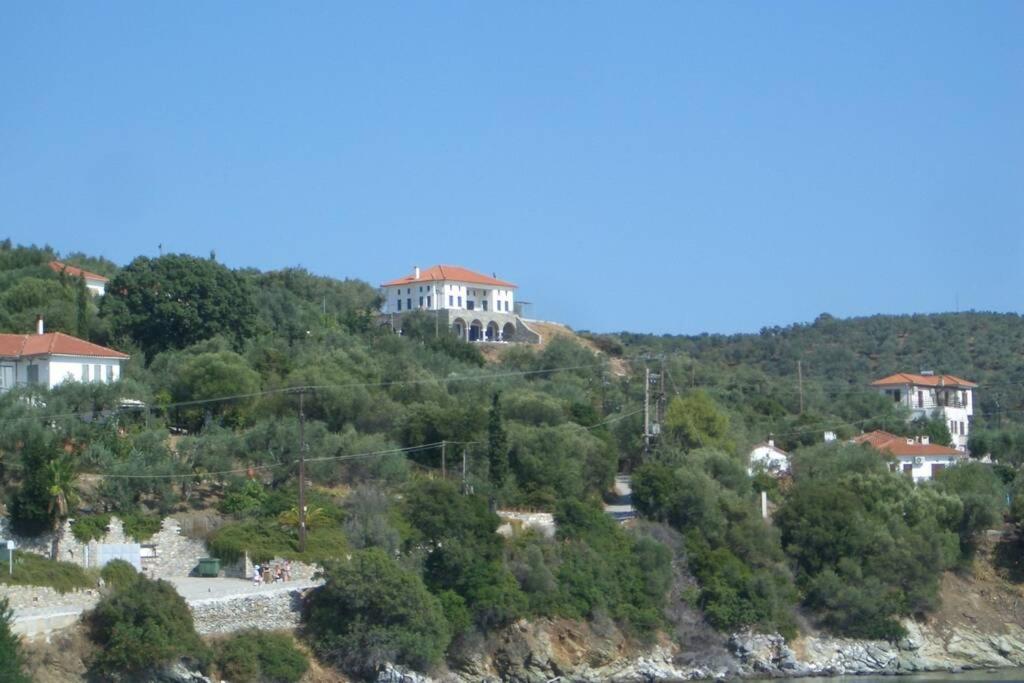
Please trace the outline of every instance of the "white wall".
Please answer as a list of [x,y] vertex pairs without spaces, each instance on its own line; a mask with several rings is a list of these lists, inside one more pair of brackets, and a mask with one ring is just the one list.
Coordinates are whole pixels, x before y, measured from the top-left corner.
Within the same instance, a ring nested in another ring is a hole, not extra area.
[[912,469],[911,475],[915,483],[931,480],[933,477],[933,465],[943,465],[948,468],[960,463],[961,459],[954,456],[935,456],[919,456],[920,465],[913,464],[916,458],[911,456],[898,456],[895,468],[897,472],[903,472],[904,465],[911,465]]
[[[936,409],[940,410],[953,438],[953,446],[960,450],[966,450],[970,429],[970,418],[973,414],[973,391],[969,389],[942,388],[917,386],[907,384],[902,386],[881,388],[880,392],[893,400],[893,392],[898,389],[900,398],[899,403],[911,409],[911,419],[922,417],[931,417]],[[937,399],[937,392],[945,392],[947,405],[941,405]],[[949,404],[959,401],[959,406]],[[919,391],[923,400],[919,401]],[[963,427],[961,432],[961,422]]]
[[[108,379],[108,368],[112,368],[112,377],[109,381],[119,381],[121,374],[120,359],[85,357],[61,356],[52,356],[49,361],[49,370],[47,380],[43,382],[41,368],[39,380],[51,388],[65,381],[83,382],[83,365],[87,363],[89,376],[87,381],[106,383]],[[95,378],[98,365],[100,374],[99,379]]]
[[752,474],[759,467],[770,473],[784,473],[789,471],[789,461],[788,457],[777,450],[769,446],[759,446],[751,451],[749,458],[748,474]]
[[[382,312],[387,313],[404,312],[411,310],[427,309],[432,310],[443,309],[468,310],[469,300],[474,301],[474,310],[484,310],[483,301],[487,302],[487,311],[514,313],[514,288],[498,288],[453,281],[430,281],[382,288]],[[423,297],[422,307],[419,297]],[[429,307],[427,300],[428,295],[430,299]]]

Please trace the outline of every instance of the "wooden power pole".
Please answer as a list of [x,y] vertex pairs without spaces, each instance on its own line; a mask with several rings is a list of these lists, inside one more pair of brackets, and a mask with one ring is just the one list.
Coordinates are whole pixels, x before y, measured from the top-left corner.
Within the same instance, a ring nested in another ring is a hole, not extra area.
[[446,481],[446,440],[442,440],[441,449],[441,459],[442,479]]
[[305,387],[299,390],[299,476],[298,503],[299,545],[299,552],[305,552],[306,546],[306,517],[305,486],[306,482],[305,473],[305,455],[306,445],[304,439],[304,425],[305,421],[304,408],[304,399]]
[[649,367],[645,367],[644,392],[644,444],[645,452],[649,450],[650,442],[650,409],[649,405],[650,399],[650,372]]
[[804,410],[804,398],[802,384],[802,360],[798,360],[798,381],[800,415]]

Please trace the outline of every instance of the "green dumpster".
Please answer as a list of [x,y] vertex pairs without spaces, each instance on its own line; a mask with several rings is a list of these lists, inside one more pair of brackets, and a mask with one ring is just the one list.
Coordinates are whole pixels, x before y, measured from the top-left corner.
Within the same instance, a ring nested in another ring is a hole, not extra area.
[[199,560],[198,567],[198,575],[201,577],[217,577],[220,570],[220,560],[217,558],[203,558]]

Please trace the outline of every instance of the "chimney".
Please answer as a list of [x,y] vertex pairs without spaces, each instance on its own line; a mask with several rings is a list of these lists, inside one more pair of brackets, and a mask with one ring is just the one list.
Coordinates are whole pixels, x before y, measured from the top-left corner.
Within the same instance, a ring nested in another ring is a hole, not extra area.
[[38,335],[44,335],[44,321],[43,316],[39,313],[36,320],[36,331]]
[[419,281],[420,277],[420,270],[419,266],[414,266],[414,279]]
[[930,437],[926,435],[922,435],[920,438],[920,443],[923,445],[929,445],[930,443]]
[[774,447],[775,445],[774,439],[772,435],[770,435],[767,442],[769,447]]

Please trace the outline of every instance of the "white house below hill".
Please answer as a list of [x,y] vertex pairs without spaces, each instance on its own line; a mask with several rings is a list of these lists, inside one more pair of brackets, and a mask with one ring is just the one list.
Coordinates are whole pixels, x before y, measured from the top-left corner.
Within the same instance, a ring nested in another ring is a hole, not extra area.
[[748,474],[752,475],[758,471],[764,471],[773,476],[781,476],[788,473],[790,468],[789,454],[775,446],[774,440],[770,438],[767,442],[758,443],[754,446],[749,455],[748,466]]
[[891,470],[900,472],[910,477],[917,483],[930,480],[945,468],[959,464],[966,458],[965,454],[956,449],[936,444],[931,444],[928,436],[908,437],[897,436],[881,430],[878,430],[852,438],[852,443],[869,445],[884,455],[892,456],[896,462],[890,465]]
[[62,333],[44,333],[42,320],[37,321],[37,334],[0,334],[0,392],[6,392],[15,387],[37,385],[50,388],[67,381],[109,383],[118,381],[121,376],[123,362],[129,359],[129,355]]
[[874,381],[871,385],[897,404],[907,407],[911,412],[911,419],[922,417],[930,418],[936,413],[944,419],[952,437],[954,446],[960,451],[966,452],[974,404],[973,391],[978,384],[953,375],[922,372],[921,374],[899,373]]

